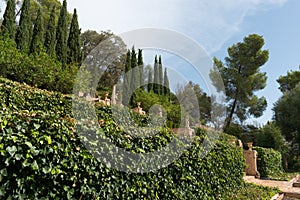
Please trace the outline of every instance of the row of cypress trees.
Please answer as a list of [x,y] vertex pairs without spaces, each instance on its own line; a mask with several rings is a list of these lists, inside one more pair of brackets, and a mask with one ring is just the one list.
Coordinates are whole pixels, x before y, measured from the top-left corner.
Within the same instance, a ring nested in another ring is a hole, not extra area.
[[132,47],[132,51],[128,50],[126,57],[125,69],[124,82],[122,102],[125,105],[132,102],[133,94],[137,89],[145,91],[152,92],[159,95],[163,95],[167,96],[170,92],[169,87],[169,81],[167,73],[167,67],[163,74],[163,69],[161,55],[158,60],[156,55],[155,57],[154,66],[154,74],[149,68],[148,82],[145,81],[144,72],[144,65],[142,51],[141,49],[138,49],[138,55],[136,55],[135,47]]
[[[152,80],[151,81],[148,81],[148,91],[152,91],[157,94],[162,95],[167,95],[169,92],[169,80],[167,74],[167,69],[166,67],[164,72],[163,74],[162,60],[160,55],[158,60],[156,55],[155,57],[154,64],[154,80],[152,78],[151,71],[149,71],[149,75],[148,80]],[[151,84],[152,81],[153,80],[154,84]]]
[[16,7],[15,0],[8,0],[6,9],[3,17],[4,19],[1,28],[1,34],[6,35],[12,39],[15,40],[17,48],[24,53],[33,54],[38,54],[42,52],[45,52],[52,57],[58,58],[64,68],[68,64],[80,64],[82,57],[80,35],[81,30],[79,28],[77,12],[75,8],[70,26],[68,22],[67,2],[64,0],[60,12],[57,25],[56,22],[55,7],[53,7],[50,16],[47,27],[47,30],[44,30],[44,24],[42,14],[42,10],[39,9],[34,25],[31,21],[30,10],[30,0],[24,0],[21,9],[21,13],[19,23],[20,24],[16,25],[16,18],[15,9]]

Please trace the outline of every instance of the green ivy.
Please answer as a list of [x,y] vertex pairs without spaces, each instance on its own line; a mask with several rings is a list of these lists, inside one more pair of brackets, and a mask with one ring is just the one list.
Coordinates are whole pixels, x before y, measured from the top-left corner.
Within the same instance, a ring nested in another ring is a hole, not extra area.
[[[202,142],[206,137],[206,131],[199,131],[189,149],[184,152],[181,157],[171,164],[154,172],[132,174],[118,171],[103,164],[92,156],[80,140],[71,110],[71,101],[70,97],[59,94],[31,88],[24,84],[14,83],[4,79],[0,79],[0,94],[4,97],[0,108],[0,199],[7,199],[226,199],[226,194],[243,184],[242,176],[244,168],[244,159],[242,153],[242,149],[232,146],[225,137],[221,137],[203,159],[200,155],[205,149]],[[128,137],[135,128],[126,131],[113,120],[110,107],[100,107],[96,104],[96,112],[102,134],[111,139],[116,145],[134,153],[151,152],[166,146],[175,137],[167,128],[162,128],[151,137],[142,138]],[[133,114],[135,123],[140,125],[148,123],[148,117],[140,118]],[[88,130],[93,130],[88,126],[83,126]],[[88,144],[96,143],[96,139]]]
[[259,147],[252,148],[258,152],[258,156],[257,167],[261,177],[268,178],[272,178],[272,176],[274,176],[279,173],[282,173],[283,169],[282,164],[282,158],[281,153],[272,149]]

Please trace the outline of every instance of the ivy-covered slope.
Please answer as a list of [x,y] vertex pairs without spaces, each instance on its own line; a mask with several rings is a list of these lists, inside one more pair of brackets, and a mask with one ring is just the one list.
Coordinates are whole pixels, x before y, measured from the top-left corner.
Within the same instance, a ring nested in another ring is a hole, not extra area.
[[[227,199],[224,195],[243,184],[242,173],[244,169],[244,161],[241,149],[234,147],[225,139],[220,139],[206,157],[201,160],[200,153],[203,149],[202,142],[205,137],[204,135],[195,137],[192,145],[178,160],[166,167],[154,172],[139,174],[132,174],[118,171],[107,167],[92,156],[81,142],[76,132],[75,123],[71,111],[71,98],[60,94],[40,90],[4,79],[0,79],[0,94],[1,98],[0,117],[0,199],[7,199]],[[104,133],[120,146],[131,152],[152,151],[166,145],[170,139],[174,137],[168,130],[162,130],[151,139],[147,138],[143,139],[130,138],[118,127],[110,115],[111,111],[109,107],[96,107],[98,118]]]

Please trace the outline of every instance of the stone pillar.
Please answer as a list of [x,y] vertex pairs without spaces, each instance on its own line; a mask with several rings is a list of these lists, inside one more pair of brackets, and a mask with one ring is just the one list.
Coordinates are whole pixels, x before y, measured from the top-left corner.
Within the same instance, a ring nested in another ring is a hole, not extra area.
[[186,115],[185,120],[185,128],[188,128],[189,130],[190,126],[189,119],[189,115]]
[[257,165],[257,155],[258,155],[257,151],[253,150],[252,149],[252,143],[247,143],[249,148],[249,150],[244,150],[243,154],[244,154],[246,165],[246,175],[257,176],[258,176]]
[[161,106],[159,106],[158,109],[158,116],[162,118],[163,116],[163,114]]
[[108,97],[109,93],[107,92],[105,92],[105,100],[104,98],[105,104],[106,106],[110,106],[111,105],[111,101]]
[[112,105],[116,105],[117,103],[116,98],[117,100],[116,91],[116,85],[114,85],[112,91],[111,104]]

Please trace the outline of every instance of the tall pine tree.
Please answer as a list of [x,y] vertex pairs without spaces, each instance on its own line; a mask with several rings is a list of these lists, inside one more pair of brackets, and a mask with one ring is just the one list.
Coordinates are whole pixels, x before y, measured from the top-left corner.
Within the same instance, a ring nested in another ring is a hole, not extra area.
[[69,36],[68,41],[68,53],[67,58],[68,63],[73,63],[80,64],[82,55],[81,52],[81,44],[80,37],[81,31],[79,27],[78,20],[77,12],[75,8],[74,11],[73,16],[70,28]]
[[43,42],[44,34],[44,26],[43,22],[42,13],[41,9],[39,9],[36,20],[34,26],[33,34],[32,39],[31,45],[30,48],[30,53],[33,54],[39,54],[42,50],[43,52],[44,45],[43,47],[44,40]]
[[139,85],[142,86],[143,89],[144,87],[143,88],[144,82],[144,66],[142,53],[142,49],[138,49],[138,59],[139,73],[140,73],[139,75],[140,81]]
[[249,116],[260,117],[267,106],[267,102],[265,97],[259,97],[254,93],[265,88],[267,79],[266,73],[259,70],[268,60],[269,56],[268,50],[264,50],[262,49],[265,43],[262,36],[256,34],[252,34],[244,38],[244,40],[235,44],[228,48],[228,55],[225,59],[225,63],[214,57],[214,69],[211,73],[210,76],[214,84],[219,91],[221,88],[217,77],[217,73],[220,73],[225,87],[228,110],[225,122],[224,129],[228,129],[233,121],[238,121],[242,124]]
[[7,34],[11,39],[15,40],[16,31],[16,27],[15,6],[16,8],[15,0],[8,0],[7,3],[6,9],[3,18],[4,18],[1,27],[1,33],[2,35],[6,35]]
[[56,32],[56,37],[57,41],[56,48],[56,53],[58,60],[62,63],[63,67],[65,67],[67,62],[67,33],[68,29],[67,18],[67,4],[66,0],[64,0],[63,3],[63,5],[61,9]]
[[122,100],[123,105],[128,105],[130,96],[129,96],[130,91],[131,79],[131,71],[130,73],[131,67],[131,53],[129,49],[126,56],[125,70],[124,79],[123,89]]
[[158,94],[163,94],[163,76],[162,61],[161,56],[159,56],[159,60],[158,64],[159,70],[158,74],[159,72],[158,85],[159,83],[158,88]]
[[55,6],[53,6],[49,19],[46,32],[46,36],[44,45],[45,47],[46,53],[51,56],[55,56],[55,52],[56,38],[56,19],[55,10],[56,12]]
[[26,52],[27,53],[29,51],[31,38],[32,26],[30,12],[30,0],[24,0],[24,1],[21,8],[21,13],[18,30],[17,29],[16,41],[18,50],[19,48],[22,52]]

